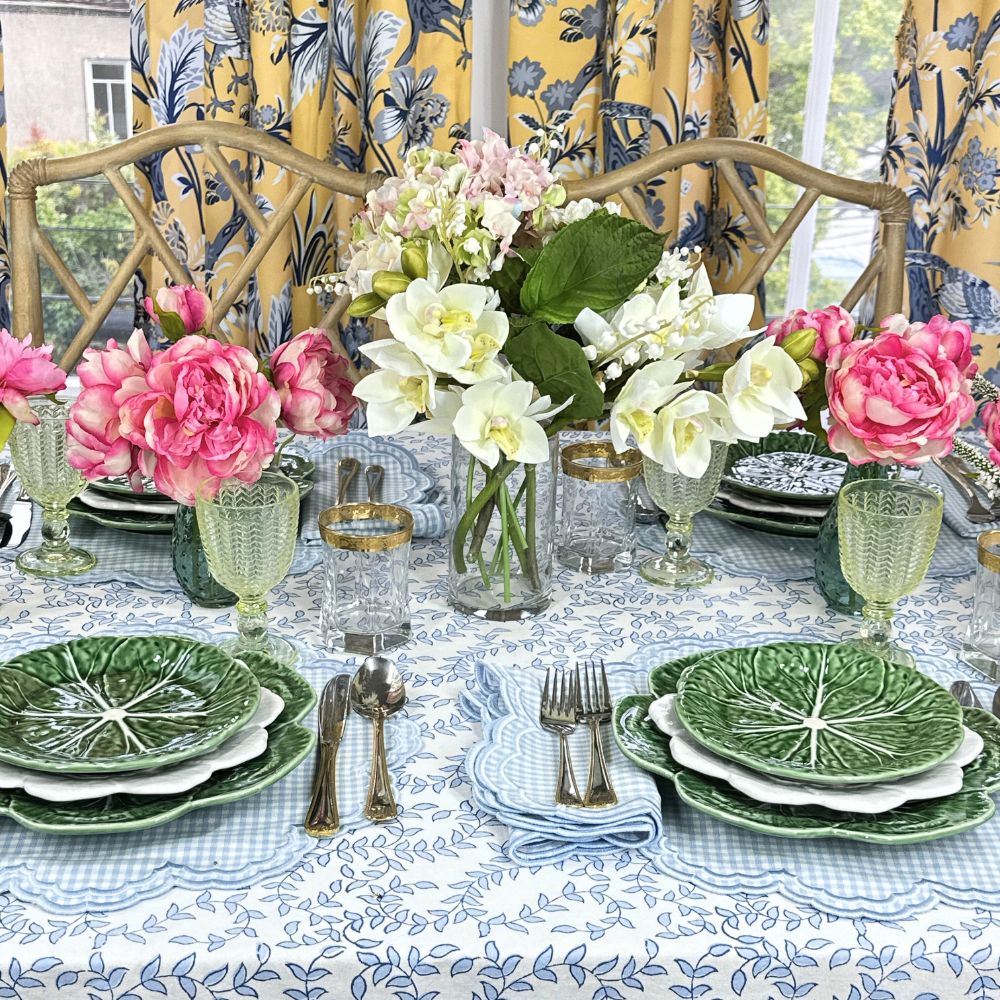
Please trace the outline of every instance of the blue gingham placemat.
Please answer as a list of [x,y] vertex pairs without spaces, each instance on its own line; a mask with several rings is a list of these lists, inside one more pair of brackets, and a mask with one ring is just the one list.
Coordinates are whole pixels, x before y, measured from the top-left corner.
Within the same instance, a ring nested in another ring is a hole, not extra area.
[[[926,843],[892,847],[829,839],[799,840],[768,836],[731,826],[689,807],[670,792],[664,796],[664,834],[656,846],[645,851],[660,871],[713,891],[748,893],[779,892],[798,903],[837,915],[891,919],[927,905],[934,898],[987,909],[1000,907],[1000,817],[996,816],[981,826],[961,834]],[[626,661],[645,676],[654,666],[705,649],[755,645],[788,640],[788,632],[730,636],[725,644],[717,638],[679,637],[668,642],[651,643]],[[981,698],[992,697],[992,686],[983,683],[953,656],[935,655],[914,647],[920,670],[944,685],[957,678],[976,680]],[[796,635],[797,640],[830,639],[819,635]]]
[[[700,513],[696,517],[691,551],[720,571],[732,575],[755,577],[780,582],[815,579],[814,566],[816,542],[813,538],[774,535],[738,525]],[[931,578],[968,576],[975,571],[976,559],[975,541],[961,537],[944,524],[928,574]],[[665,537],[663,528],[659,523],[638,525],[637,543],[643,550],[663,552]]]
[[[79,836],[47,835],[24,828],[11,821],[0,822],[0,882],[14,895],[43,901],[47,911],[72,913],[122,909],[178,886],[196,890],[246,886],[272,874],[285,873],[317,844],[301,827],[310,798],[314,759],[310,756],[296,769],[262,793],[233,803],[201,809],[162,826],[132,833]],[[364,826],[363,807],[367,792],[371,747],[371,724],[351,712],[338,758],[338,794],[343,830]],[[398,804],[405,814],[408,793],[402,766],[423,749],[420,724],[403,711],[384,726],[388,758]],[[352,662],[313,655],[300,645],[303,657],[296,668],[318,693],[334,673],[356,669]],[[179,625],[170,629],[215,644],[227,636],[206,629],[188,628]],[[40,643],[36,635],[26,642],[11,641],[4,651],[14,655]],[[117,634],[147,634],[163,631],[163,625],[116,629]],[[317,721],[315,710],[300,723],[313,730]],[[50,636],[46,642],[59,641],[60,636]]]
[[[459,700],[465,716],[482,724],[483,736],[467,753],[466,764],[476,806],[511,828],[504,850],[515,863],[530,866],[560,862],[572,857],[606,855],[656,842],[662,832],[660,799],[652,776],[634,767],[617,751],[607,727],[602,727],[609,773],[619,798],[618,804],[609,808],[587,809],[555,805],[554,796],[559,750],[558,737],[541,729],[538,720],[544,675],[539,671],[479,662],[475,665],[474,678]],[[609,664],[608,679],[613,699],[643,689],[645,671]],[[588,727],[580,725],[569,739],[574,769],[582,793],[586,785],[590,744]]]
[[[382,464],[385,470],[381,497],[388,502],[402,502],[414,515],[414,537],[438,537],[446,531],[447,517],[440,500],[436,481],[423,470],[411,452],[395,442],[369,437],[365,431],[353,431],[341,437],[325,441],[296,442],[289,447],[289,451],[305,455],[316,462],[315,487],[302,504],[300,537],[289,575],[306,573],[323,560],[323,544],[319,534],[317,518],[321,511],[335,502],[337,490],[337,460],[348,453],[362,460],[362,470],[348,499],[359,500],[364,486],[364,465],[374,463]],[[84,518],[70,515],[71,542],[91,552],[99,559],[96,568],[74,579],[83,584],[119,582],[155,589],[181,590],[172,568],[170,536],[130,533],[106,527]],[[33,511],[32,526],[19,549],[1,548],[0,558],[12,560],[21,550],[41,544],[41,513],[37,505]]]

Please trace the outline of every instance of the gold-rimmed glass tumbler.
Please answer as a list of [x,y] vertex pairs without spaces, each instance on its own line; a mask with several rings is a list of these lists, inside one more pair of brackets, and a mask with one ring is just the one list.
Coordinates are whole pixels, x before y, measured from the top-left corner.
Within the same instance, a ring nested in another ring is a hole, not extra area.
[[10,438],[11,454],[21,485],[27,494],[42,506],[42,545],[17,555],[16,564],[24,573],[44,577],[60,577],[78,575],[96,566],[97,558],[85,550],[70,546],[67,504],[84,490],[86,483],[80,473],[68,464],[66,456],[67,436],[66,427],[70,406],[67,402],[33,398],[30,404],[39,421],[34,425],[24,422],[16,422]]
[[904,481],[863,480],[844,485],[838,497],[838,526],[842,570],[848,583],[865,601],[858,645],[885,659],[911,666],[916,664],[913,655],[892,642],[892,621],[896,601],[912,592],[926,575],[941,527],[943,498],[939,492],[916,483]]
[[297,485],[281,473],[265,472],[257,482],[248,485],[234,480],[225,481],[214,498],[205,492],[196,498],[197,519],[210,571],[219,583],[237,595],[238,636],[222,644],[223,648],[234,654],[253,651],[263,652],[284,663],[295,663],[298,653],[288,641],[268,633],[266,594],[286,576],[294,556],[299,514],[299,494]]
[[642,460],[646,486],[651,498],[669,516],[666,531],[666,550],[663,555],[646,558],[639,566],[639,574],[649,582],[672,589],[696,588],[708,584],[715,577],[712,567],[691,555],[690,550],[694,515],[709,505],[717,490],[724,470],[728,447],[726,442],[712,441],[709,463],[704,474],[698,479],[671,472],[647,457]]

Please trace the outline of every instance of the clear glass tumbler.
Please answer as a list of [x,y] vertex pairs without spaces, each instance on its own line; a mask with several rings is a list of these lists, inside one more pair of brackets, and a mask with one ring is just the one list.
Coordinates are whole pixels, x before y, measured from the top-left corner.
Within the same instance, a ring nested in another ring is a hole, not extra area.
[[718,488],[724,470],[728,447],[725,442],[712,441],[708,467],[701,478],[693,478],[670,472],[649,458],[643,460],[645,482],[652,500],[669,516],[666,532],[666,551],[664,555],[646,558],[639,566],[639,574],[649,582],[672,589],[696,588],[711,582],[715,574],[711,566],[691,556],[690,546],[693,529],[693,516],[704,509],[712,500]]
[[96,565],[96,557],[84,550],[70,546],[67,503],[85,489],[85,479],[66,460],[66,427],[70,404],[66,402],[32,398],[31,405],[39,421],[36,426],[21,421],[15,424],[10,439],[11,455],[22,487],[42,508],[42,545],[17,555],[16,564],[24,573],[44,577],[59,577],[76,575],[88,571]]
[[299,514],[299,492],[296,483],[280,473],[264,472],[256,483],[247,484],[227,479],[214,497],[206,494],[197,496],[196,505],[198,524],[210,571],[219,583],[237,595],[238,637],[222,644],[222,648],[236,656],[241,652],[260,651],[284,663],[294,663],[298,657],[296,649],[286,640],[268,633],[266,594],[286,576],[294,556]]
[[562,565],[593,575],[625,570],[632,566],[635,546],[635,522],[638,478],[642,470],[642,454],[634,448],[618,454],[610,441],[588,441],[567,445],[561,451],[562,481],[562,498],[560,532],[557,556]]
[[943,497],[938,491],[907,481],[863,480],[844,485],[838,496],[838,525],[842,568],[846,581],[864,599],[863,618],[857,645],[884,659],[915,666],[913,655],[891,642],[892,620],[897,600],[913,591],[925,576],[934,552],[942,521]]
[[990,679],[1000,681],[1000,530],[990,530],[978,535],[977,562],[973,608],[963,646],[963,659]]
[[408,641],[410,637],[408,590],[409,554],[413,525],[412,514],[402,506],[369,502],[340,505],[326,509],[319,516],[320,533],[326,545],[321,625],[324,641],[328,647],[369,655],[391,649]]

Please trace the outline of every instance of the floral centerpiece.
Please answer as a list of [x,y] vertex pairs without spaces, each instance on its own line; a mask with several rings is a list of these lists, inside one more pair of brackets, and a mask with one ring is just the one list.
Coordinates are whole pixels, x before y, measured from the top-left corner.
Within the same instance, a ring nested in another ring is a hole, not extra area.
[[123,347],[111,340],[105,348],[88,348],[77,370],[82,390],[70,411],[68,461],[90,481],[110,476],[127,477],[135,491],[142,492],[144,478],[151,480],[156,490],[180,503],[174,539],[184,531],[184,552],[175,545],[175,570],[192,600],[226,602],[225,594],[213,594],[198,542],[192,510],[198,490],[215,493],[227,478],[253,484],[270,464],[279,462],[278,429],[324,438],[345,432],[356,405],[345,361],[322,329],[306,330],[275,350],[264,366],[249,349],[205,336],[212,310],[205,295],[189,285],[159,290],[155,304],[147,299],[147,307],[172,345],[155,352],[138,328]]
[[354,389],[366,403],[370,433],[391,435],[410,425],[453,436],[450,602],[462,609],[489,617],[508,617],[539,610],[547,604],[551,571],[555,439],[560,427],[609,415],[617,448],[632,439],[648,459],[692,477],[705,473],[713,441],[756,440],[777,425],[806,418],[797,395],[809,375],[790,353],[767,338],[734,362],[715,363],[714,353],[746,338],[753,308],[751,295],[715,295],[695,250],[664,251],[664,237],[619,214],[618,206],[582,201],[565,205],[565,192],[550,169],[545,139],[514,149],[490,131],[482,141],[461,141],[452,153],[414,149],[401,173],[370,193],[355,222],[345,270],[316,280],[313,287],[350,295],[352,315],[385,318],[391,336],[361,348],[375,367]]
[[30,400],[31,396],[50,396],[62,390],[66,387],[66,373],[51,360],[52,348],[49,344],[33,348],[29,341],[16,338],[6,329],[0,329],[0,450],[5,446],[15,423],[21,421],[37,425],[38,419],[32,410]]

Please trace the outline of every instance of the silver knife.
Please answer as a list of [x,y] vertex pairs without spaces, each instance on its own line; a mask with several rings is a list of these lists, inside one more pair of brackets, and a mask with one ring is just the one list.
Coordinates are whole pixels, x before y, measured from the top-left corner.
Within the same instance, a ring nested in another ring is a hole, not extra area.
[[995,693],[992,705],[992,713],[1000,719],[1000,689],[999,687]]
[[982,705],[971,685],[968,681],[963,680],[959,680],[952,683],[950,689],[950,693],[963,708],[982,708]]
[[337,753],[345,732],[349,703],[351,674],[338,674],[327,683],[321,695],[319,711],[319,740],[316,769],[311,799],[304,826],[308,835],[315,837],[330,837],[338,831],[340,824],[336,787],[336,769]]

